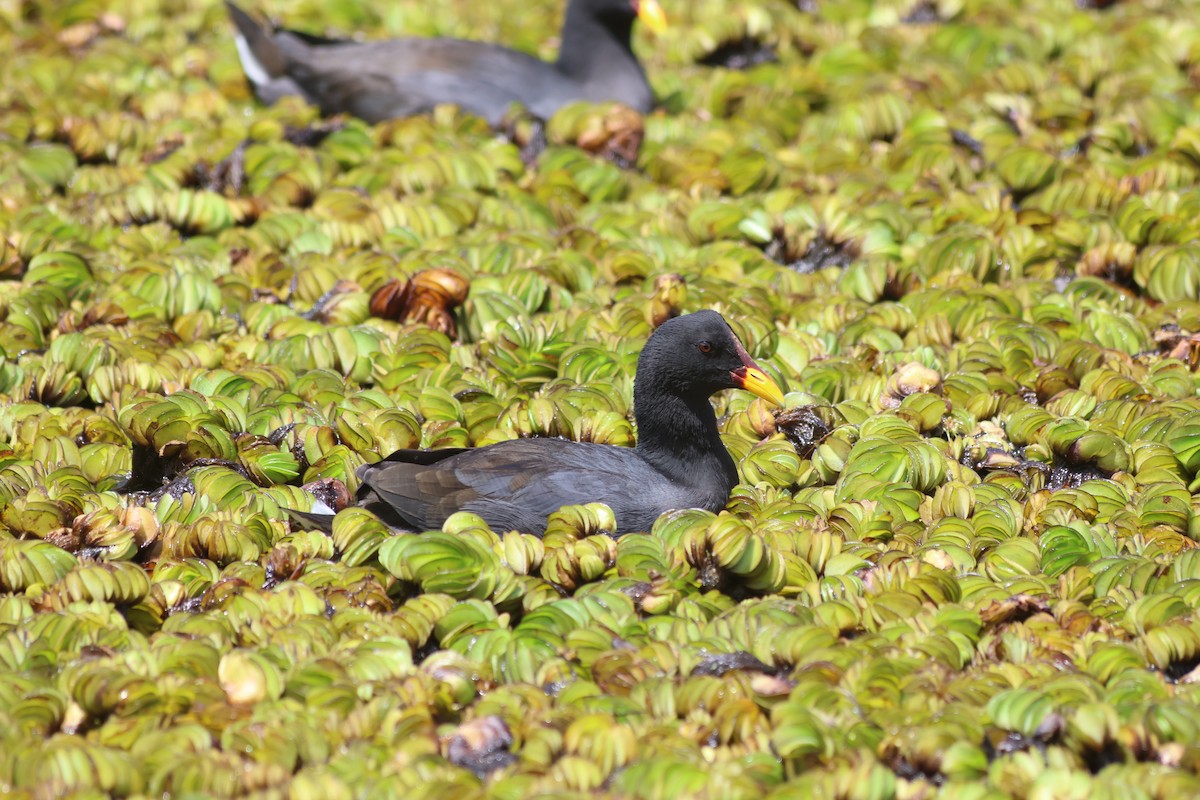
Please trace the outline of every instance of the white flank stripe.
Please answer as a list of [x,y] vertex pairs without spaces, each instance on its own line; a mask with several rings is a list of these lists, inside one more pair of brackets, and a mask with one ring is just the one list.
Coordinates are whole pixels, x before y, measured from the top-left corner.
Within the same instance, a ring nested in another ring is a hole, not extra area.
[[255,57],[246,39],[240,33],[235,36],[236,48],[244,71],[248,79],[256,85],[263,86],[270,83],[272,79],[270,75],[260,62]]
[[320,500],[314,499],[310,514],[311,513],[324,514],[335,514],[336,511]]

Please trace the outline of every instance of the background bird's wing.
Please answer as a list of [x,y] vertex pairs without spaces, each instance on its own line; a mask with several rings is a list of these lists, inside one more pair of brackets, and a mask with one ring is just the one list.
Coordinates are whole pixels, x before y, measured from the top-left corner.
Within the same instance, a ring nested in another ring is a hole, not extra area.
[[304,46],[303,52],[289,53],[286,71],[326,112],[347,111],[372,122],[425,112],[442,103],[456,103],[493,121],[499,119],[510,104],[521,101],[521,95],[559,79],[551,66],[524,54],[482,43],[445,39],[418,39],[414,38],[319,48]]

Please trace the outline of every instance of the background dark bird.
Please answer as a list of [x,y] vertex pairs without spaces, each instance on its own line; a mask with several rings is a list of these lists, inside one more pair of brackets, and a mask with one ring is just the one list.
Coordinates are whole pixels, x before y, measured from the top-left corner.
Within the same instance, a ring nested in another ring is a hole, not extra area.
[[425,112],[442,103],[455,103],[497,125],[513,102],[520,103],[540,118],[549,118],[559,107],[577,100],[621,102],[643,113],[651,110],[654,96],[630,44],[633,21],[639,18],[655,31],[665,29],[666,21],[657,0],[570,0],[564,17],[559,58],[553,65],[530,55],[489,43],[456,39],[411,37],[369,42],[331,40],[286,30],[268,31],[233,3],[226,4],[237,29],[236,44],[243,69],[261,101],[271,103],[286,95],[300,95],[327,114],[345,111],[371,122]]
[[[356,502],[392,525],[416,531],[438,529],[449,515],[460,510],[477,513],[496,531],[516,530],[539,535],[545,530],[548,515],[564,505],[601,502],[613,508],[619,534],[648,530],[661,514],[672,509],[699,508],[716,511],[724,507],[738,479],[735,463],[721,442],[709,396],[725,388],[744,388],[776,405],[784,400],[779,386],[756,365],[720,314],[706,310],[668,320],[653,333],[639,357],[633,399],[639,441],[634,448],[543,438],[511,440],[476,449],[452,449],[436,451],[400,450],[377,463],[361,466],[357,473],[362,482]],[[332,515],[295,513],[302,521],[325,529],[332,524]]]

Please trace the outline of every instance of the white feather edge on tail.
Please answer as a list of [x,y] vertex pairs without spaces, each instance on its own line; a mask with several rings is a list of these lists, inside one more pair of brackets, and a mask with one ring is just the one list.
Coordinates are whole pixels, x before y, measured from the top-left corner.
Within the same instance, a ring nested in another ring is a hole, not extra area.
[[235,35],[235,45],[246,77],[254,84],[258,86],[264,86],[270,83],[272,78],[266,68],[259,62],[245,37],[240,32]]
[[329,514],[331,515],[336,514],[336,511],[320,500],[314,498],[313,504],[310,513],[319,514]]

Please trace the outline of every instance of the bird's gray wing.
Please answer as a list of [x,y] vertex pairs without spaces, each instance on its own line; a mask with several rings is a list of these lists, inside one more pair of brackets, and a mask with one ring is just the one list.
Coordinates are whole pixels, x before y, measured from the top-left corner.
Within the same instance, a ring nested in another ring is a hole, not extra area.
[[497,123],[511,104],[522,102],[523,97],[540,95],[560,81],[552,66],[524,54],[483,43],[444,39],[422,39],[410,38],[378,42],[312,47],[294,40],[282,48],[287,56],[286,72],[325,113],[345,111],[372,122],[426,112],[439,104],[452,103]]
[[654,487],[647,487],[648,476],[630,475],[631,471],[649,468],[637,458],[633,450],[575,443],[552,439],[507,442],[466,452],[430,465],[393,462],[366,466],[359,471],[365,485],[385,504],[416,527],[437,528],[452,512],[464,510],[479,514],[497,530],[515,529],[541,535],[548,515],[564,505],[592,502],[628,503],[635,490],[655,495]]

